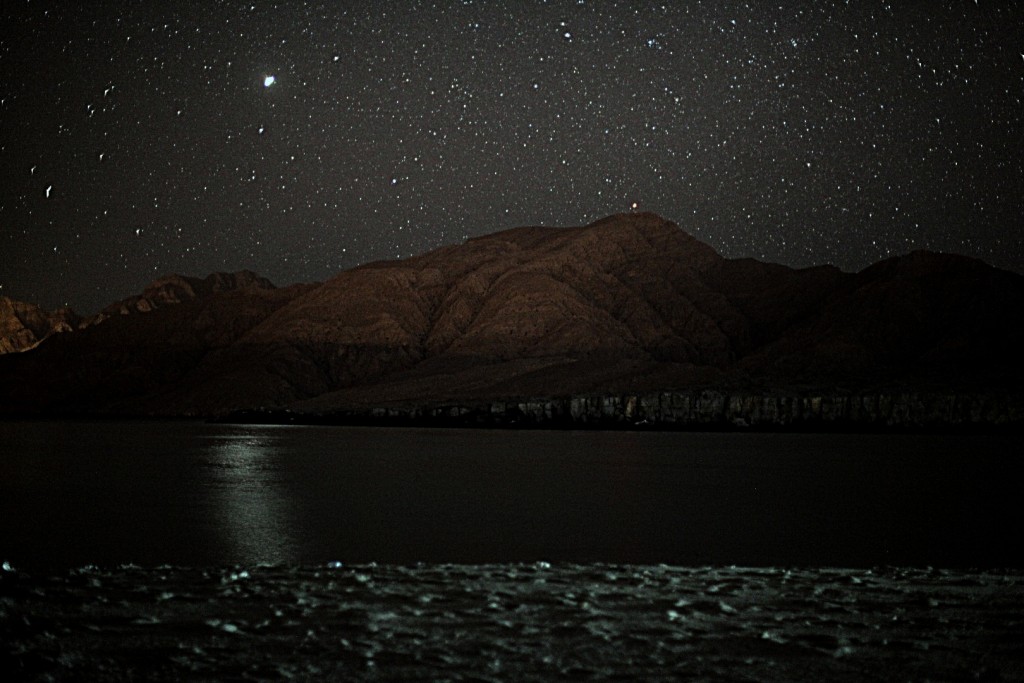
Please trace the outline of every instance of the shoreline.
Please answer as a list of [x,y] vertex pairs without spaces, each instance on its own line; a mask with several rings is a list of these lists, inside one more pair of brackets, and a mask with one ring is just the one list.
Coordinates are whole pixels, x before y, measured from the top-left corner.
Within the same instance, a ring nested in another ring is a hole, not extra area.
[[479,401],[458,401],[392,406],[354,407],[318,413],[279,409],[252,409],[233,412],[217,418],[217,422],[483,428],[666,431],[687,431],[945,433],[1024,432],[1024,397],[1014,394],[901,391],[848,394],[816,392],[784,393],[696,390]]
[[276,407],[245,408],[222,413],[133,413],[72,410],[45,412],[0,413],[0,421],[27,420],[71,420],[110,421],[127,420],[202,421],[221,424],[255,424],[437,428],[626,431],[752,432],[757,433],[856,433],[1013,434],[1024,433],[1024,394],[986,391],[891,391],[852,393],[826,392],[732,392],[706,389],[701,390],[509,399],[407,402],[403,404],[351,406],[321,411]]

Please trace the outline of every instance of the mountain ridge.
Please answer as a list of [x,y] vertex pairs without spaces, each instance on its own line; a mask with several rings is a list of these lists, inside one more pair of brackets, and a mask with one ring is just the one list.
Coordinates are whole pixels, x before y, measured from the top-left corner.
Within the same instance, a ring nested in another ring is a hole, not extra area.
[[215,292],[237,289],[255,288],[274,289],[273,283],[249,270],[243,270],[232,273],[219,272],[200,278],[171,273],[160,277],[146,285],[142,292],[110,304],[96,314],[85,316],[79,315],[69,307],[46,311],[37,305],[0,296],[0,354],[25,351],[35,347],[53,334],[88,328],[116,316],[151,312],[158,308],[209,295]]
[[582,227],[516,227],[401,260],[370,263],[339,273],[324,282],[277,289],[250,273],[222,291],[211,285],[203,295],[182,301],[181,283],[155,281],[155,294],[132,301],[150,309],[145,315],[120,315],[14,358],[0,357],[0,411],[215,415],[258,407],[323,412],[361,406],[724,387],[763,390],[821,387],[847,392],[897,386],[945,389],[1018,387],[1024,374],[1018,348],[1024,337],[1024,277],[963,256],[916,252],[882,261],[854,274],[825,265],[799,269],[747,259],[726,259],[675,224],[651,213],[613,215]]

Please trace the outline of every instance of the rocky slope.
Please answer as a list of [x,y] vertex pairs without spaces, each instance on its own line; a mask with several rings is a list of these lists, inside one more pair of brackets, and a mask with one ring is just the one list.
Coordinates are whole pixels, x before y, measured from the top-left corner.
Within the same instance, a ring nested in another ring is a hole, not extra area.
[[175,274],[169,274],[150,283],[141,294],[133,296],[107,306],[99,313],[84,320],[82,327],[93,325],[115,316],[148,313],[162,307],[209,296],[214,293],[235,290],[274,289],[274,285],[268,280],[248,270],[244,270],[234,273],[214,273],[202,279]]
[[191,297],[197,284],[168,281],[108,312],[154,309],[149,316],[126,316],[54,340],[27,354],[0,358],[0,410],[71,410],[182,414],[216,414],[241,408],[286,407],[319,413],[343,408],[576,395],[604,395],[704,388],[748,392],[813,390],[849,393],[906,387],[931,391],[1017,388],[1024,377],[1019,351],[1024,338],[1024,278],[968,258],[920,252],[882,262],[854,275],[827,266],[800,270],[749,260],[726,260],[672,223],[652,214],[625,214],[577,228],[521,228],[500,232],[405,260],[376,263],[346,271],[321,284],[271,290],[250,274],[250,286],[219,289],[207,279],[203,297]]
[[142,293],[111,304],[95,315],[82,317],[68,307],[48,312],[33,304],[0,297],[0,354],[23,351],[33,348],[53,334],[86,328],[103,322],[113,317],[150,312],[163,307],[208,296],[222,291],[256,289],[274,289],[274,284],[250,271],[243,270],[236,273],[215,273],[203,279],[173,274],[162,277],[149,284]]
[[69,308],[47,311],[33,304],[14,300],[6,297],[0,297],[0,354],[25,351],[35,347],[52,334],[76,329],[82,320]]

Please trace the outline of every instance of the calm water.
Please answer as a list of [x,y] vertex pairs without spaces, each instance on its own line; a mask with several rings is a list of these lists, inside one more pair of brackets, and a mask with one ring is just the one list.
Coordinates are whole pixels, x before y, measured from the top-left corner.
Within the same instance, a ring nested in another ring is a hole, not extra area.
[[0,557],[15,566],[52,568],[118,564],[197,566],[342,563],[474,563],[551,562],[664,563],[676,565],[1021,567],[1024,563],[1024,507],[1016,458],[1020,437],[515,431],[239,426],[176,423],[0,422]]

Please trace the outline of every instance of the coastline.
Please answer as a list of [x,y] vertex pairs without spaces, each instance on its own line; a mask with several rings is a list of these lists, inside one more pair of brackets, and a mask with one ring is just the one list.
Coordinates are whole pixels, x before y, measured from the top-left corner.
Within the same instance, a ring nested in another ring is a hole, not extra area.
[[70,410],[0,412],[0,421],[118,421],[122,420],[199,421],[223,424],[254,424],[393,427],[398,428],[530,429],[547,430],[736,432],[1024,434],[1024,394],[1006,391],[931,391],[901,390],[849,393],[793,390],[785,392],[697,389],[640,393],[598,394],[553,397],[447,400],[354,405],[319,410],[290,406],[245,408],[213,414],[200,412],[172,413]]
[[959,433],[1024,432],[1024,395],[983,392],[937,392],[903,391],[848,394],[814,392],[784,393],[696,390],[480,401],[453,401],[383,406],[356,406],[320,412],[275,408],[244,409],[212,418],[219,423],[343,425],[413,427],[669,431],[836,432],[904,432]]

